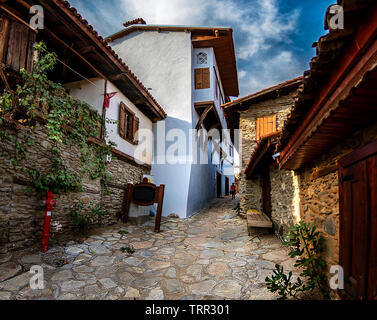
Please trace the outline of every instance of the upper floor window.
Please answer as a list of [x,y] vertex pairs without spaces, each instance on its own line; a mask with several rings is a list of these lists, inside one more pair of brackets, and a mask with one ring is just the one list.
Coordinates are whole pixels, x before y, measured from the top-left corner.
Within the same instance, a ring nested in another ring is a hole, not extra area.
[[126,107],[126,105],[122,102],[120,103],[119,112],[119,135],[124,139],[129,142],[133,144],[138,144],[136,135],[138,130],[139,130],[139,119],[134,115],[136,114]]
[[208,68],[198,68],[200,69],[195,69],[195,89],[205,89],[210,88],[210,69]]
[[277,129],[276,124],[276,115],[271,115],[273,116],[268,116],[257,118],[256,125],[256,140],[260,140],[260,138],[266,135],[276,132]]
[[203,64],[207,64],[207,54],[203,52],[201,52],[197,54],[197,63],[198,65]]

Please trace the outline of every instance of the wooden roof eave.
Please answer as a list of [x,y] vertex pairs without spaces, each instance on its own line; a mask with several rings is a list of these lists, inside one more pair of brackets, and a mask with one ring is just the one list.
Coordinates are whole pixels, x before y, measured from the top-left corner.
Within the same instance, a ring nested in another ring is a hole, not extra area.
[[[167,26],[135,24],[130,26],[123,30],[106,38],[105,41],[109,43],[123,37],[136,31],[150,31],[191,32],[193,39],[193,46],[197,48],[214,47],[215,55],[219,66],[220,76],[223,83],[224,92],[226,96],[239,96],[239,91],[238,78],[235,52],[233,38],[233,32],[231,28],[211,27],[199,27],[177,26]],[[222,58],[223,54],[219,54],[221,50],[226,50],[226,58]]]
[[277,144],[277,140],[281,133],[281,130],[278,131],[274,132],[264,136],[263,135],[258,143],[258,144],[254,149],[251,156],[248,164],[244,171],[245,174],[247,179],[251,178],[252,175],[257,167],[260,163],[261,161],[268,152],[274,152],[273,147]]
[[[132,100],[138,100],[143,99],[143,104],[149,109],[147,113],[145,109],[141,111],[153,121],[161,120],[167,117],[166,113],[158,104],[147,90],[125,64],[97,33],[77,12],[74,8],[70,7],[68,2],[61,0],[38,0],[48,14],[50,19],[56,19],[64,24],[65,29],[71,29],[70,36],[77,37],[79,42],[83,42],[87,41],[91,47],[91,52],[95,54],[103,63],[96,63],[96,66],[88,59],[75,50],[62,39],[48,28],[42,31],[49,35],[59,44],[69,50],[78,57],[98,76],[106,80],[114,73],[121,73],[126,75],[122,81],[127,83],[123,85],[123,93]],[[23,0],[15,0],[21,5],[28,9],[32,6],[27,2]],[[129,97],[131,93],[134,97]],[[108,68],[105,71],[105,66]],[[109,72],[110,68],[113,71]]]
[[[367,73],[376,72],[377,60],[377,8],[373,11],[369,11],[369,19],[364,19],[361,23],[353,38],[339,62],[333,69],[328,80],[324,83],[319,96],[313,103],[300,125],[290,137],[287,143],[279,146],[281,153],[279,161],[279,168],[285,169],[297,170],[305,164],[330,147],[336,144],[356,130],[358,126],[351,127],[347,130],[339,131],[343,134],[328,135],[328,139],[324,139],[321,147],[312,151],[304,150],[306,144],[310,145],[310,141],[315,134],[320,131],[326,121],[341,121],[344,127],[344,119],[334,118],[334,112],[342,106],[342,102],[353,96],[352,91],[355,88],[360,87],[368,81]],[[360,111],[368,106],[354,103]],[[349,116],[350,121],[357,121],[354,114]],[[360,120],[360,124],[368,122]]]

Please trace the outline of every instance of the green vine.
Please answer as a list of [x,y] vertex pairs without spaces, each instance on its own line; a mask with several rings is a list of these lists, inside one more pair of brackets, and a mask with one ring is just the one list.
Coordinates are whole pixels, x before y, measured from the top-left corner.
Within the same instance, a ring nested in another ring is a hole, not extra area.
[[301,222],[292,227],[289,234],[285,236],[284,245],[290,248],[289,257],[293,258],[297,258],[295,267],[303,269],[300,276],[306,278],[306,281],[302,281],[302,279],[298,277],[295,283],[292,279],[292,272],[289,272],[288,277],[284,272],[284,268],[277,264],[271,278],[267,277],[265,280],[268,288],[271,292],[276,292],[280,295],[280,299],[287,299],[289,296],[294,297],[301,292],[311,292],[317,289],[325,299],[330,299],[328,284],[328,279],[325,272],[326,264],[321,255],[324,248],[324,239],[313,224]]
[[[100,178],[103,182],[107,191],[107,182],[113,178],[106,168],[106,157],[111,154],[113,143],[104,143],[94,144],[89,142],[89,138],[97,137],[101,129],[106,127],[105,122],[101,115],[91,109],[90,105],[69,95],[63,86],[48,79],[48,73],[54,70],[57,60],[56,53],[48,53],[46,45],[42,42],[33,46],[39,55],[39,60],[35,62],[32,72],[21,70],[21,81],[14,90],[6,88],[0,98],[0,118],[1,136],[15,143],[15,157],[10,160],[14,167],[19,166],[24,159],[28,147],[32,146],[35,142],[28,137],[37,117],[44,119],[49,139],[52,145],[50,149],[50,159],[52,164],[46,171],[35,168],[21,168],[28,174],[33,190],[45,192],[49,190],[57,193],[82,191],[82,179],[85,174],[94,180]],[[62,147],[68,147],[69,143],[77,145],[80,150],[81,168],[77,169],[78,172],[71,170],[63,160],[62,155]],[[23,140],[6,134],[2,127],[9,121],[17,122],[28,128]],[[106,138],[106,129],[104,134]]]
[[96,223],[101,226],[103,217],[108,215],[111,213],[107,210],[106,210],[103,203],[99,203],[95,204],[91,202],[87,205],[80,201],[80,202],[74,204],[70,212],[70,218],[72,222],[75,229],[84,234]]

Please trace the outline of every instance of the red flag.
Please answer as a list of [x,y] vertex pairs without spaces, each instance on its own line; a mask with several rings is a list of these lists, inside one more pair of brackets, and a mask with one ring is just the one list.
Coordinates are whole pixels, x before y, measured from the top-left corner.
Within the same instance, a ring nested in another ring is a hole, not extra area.
[[114,93],[108,93],[104,95],[104,101],[103,105],[105,108],[109,108],[110,104],[110,99],[114,97],[116,94],[116,92],[112,92]]

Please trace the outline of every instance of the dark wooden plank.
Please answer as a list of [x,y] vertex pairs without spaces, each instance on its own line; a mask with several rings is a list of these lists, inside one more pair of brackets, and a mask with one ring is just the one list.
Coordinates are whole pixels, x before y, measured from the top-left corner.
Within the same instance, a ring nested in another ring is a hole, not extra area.
[[29,43],[29,33],[31,33],[27,27],[23,25],[19,25],[20,33],[20,38],[18,39],[19,43],[20,52],[18,53],[20,54],[19,59],[19,69],[25,69],[27,65],[27,54]]
[[369,186],[370,194],[370,206],[369,229],[369,251],[368,258],[369,256],[368,273],[368,292],[367,299],[372,300],[377,300],[377,155],[368,159],[367,165],[368,165]]
[[11,24],[11,21],[5,17],[1,17],[0,20],[0,56],[1,62],[5,62],[6,55],[8,47],[9,36]]
[[34,49],[33,47],[36,42],[36,33],[32,32],[29,32],[29,35],[27,53],[26,70],[30,72],[31,72],[33,67],[34,61]]

